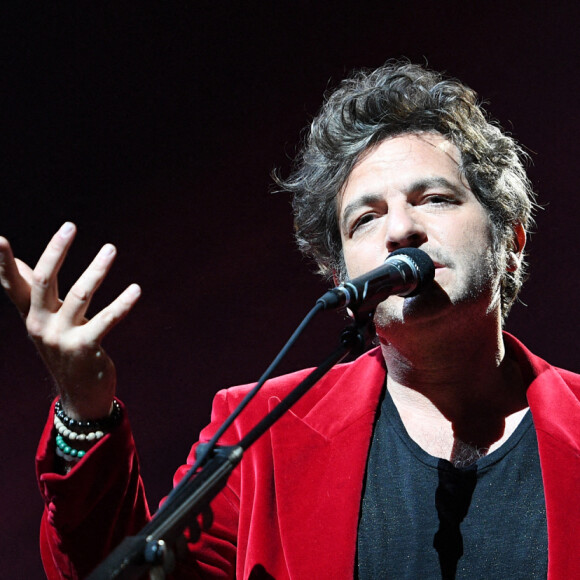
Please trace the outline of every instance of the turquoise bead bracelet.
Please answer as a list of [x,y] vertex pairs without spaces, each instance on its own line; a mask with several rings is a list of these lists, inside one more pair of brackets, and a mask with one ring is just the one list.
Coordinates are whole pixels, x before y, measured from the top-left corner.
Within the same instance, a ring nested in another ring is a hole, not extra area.
[[[68,462],[78,462],[86,453],[86,449],[77,449],[73,447],[69,443],[82,445],[89,448],[103,437],[120,423],[122,418],[122,411],[121,406],[117,400],[113,400],[113,409],[109,416],[96,420],[82,421],[74,420],[66,415],[59,398],[55,404],[54,411],[54,425],[56,432],[56,454]],[[64,470],[68,471],[70,467]]]
[[58,434],[56,437],[56,444],[59,449],[66,455],[70,456],[75,459],[79,459],[83,457],[86,452],[82,450],[78,450],[73,448],[66,443],[62,435]]

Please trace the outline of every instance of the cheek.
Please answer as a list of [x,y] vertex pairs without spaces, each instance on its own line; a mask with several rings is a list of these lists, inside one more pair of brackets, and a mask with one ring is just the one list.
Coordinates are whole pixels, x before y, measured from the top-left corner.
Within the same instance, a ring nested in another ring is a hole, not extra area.
[[360,261],[352,252],[347,250],[343,250],[344,264],[344,269],[343,273],[345,280],[351,279],[359,275]]
[[367,227],[364,232],[358,234],[352,237],[341,236],[344,261],[346,266],[346,272],[351,279],[366,273],[382,264],[388,255],[385,242],[385,225],[383,220],[377,220],[373,223],[373,227]]
[[474,215],[466,216],[467,219],[449,223],[446,228],[448,240],[453,239],[453,245],[474,256],[484,255],[493,248],[493,244],[492,225],[486,214],[477,211]]
[[381,249],[381,245],[365,242],[355,242],[351,239],[346,246],[343,246],[343,254],[346,267],[346,275],[351,279],[366,273],[371,270],[381,265],[386,257],[385,251]]
[[489,285],[491,281],[496,279],[502,261],[494,250],[493,243],[493,239],[490,229],[485,227],[476,227],[472,225],[471,230],[467,230],[470,234],[462,249],[458,252],[458,256],[463,265],[461,269],[464,273],[463,276],[476,286],[480,286]]

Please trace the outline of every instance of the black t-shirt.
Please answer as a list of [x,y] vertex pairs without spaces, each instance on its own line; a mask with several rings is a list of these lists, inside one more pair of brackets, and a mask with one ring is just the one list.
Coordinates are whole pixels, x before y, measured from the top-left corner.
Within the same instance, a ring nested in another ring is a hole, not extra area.
[[456,468],[448,461],[431,456],[419,447],[407,434],[394,403],[386,392],[375,427],[368,460],[358,533],[357,572],[359,580],[378,579],[476,579],[495,580],[518,579],[533,580],[547,577],[547,533],[544,497],[536,436],[529,410],[509,439],[498,449],[465,468]]

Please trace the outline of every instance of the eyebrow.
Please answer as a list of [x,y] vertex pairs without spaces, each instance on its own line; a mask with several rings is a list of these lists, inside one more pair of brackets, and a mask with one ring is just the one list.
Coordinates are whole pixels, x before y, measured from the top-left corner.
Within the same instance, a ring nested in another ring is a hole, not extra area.
[[465,200],[465,186],[461,187],[449,181],[446,177],[429,177],[418,180],[414,182],[406,189],[406,193],[421,193],[429,189],[440,187],[450,190]]
[[[451,182],[444,177],[426,177],[413,182],[402,191],[407,195],[414,193],[419,194],[433,188],[443,188],[451,191],[458,196],[462,201],[466,198],[465,189]],[[370,193],[363,195],[347,205],[344,210],[340,223],[342,231],[346,231],[348,221],[351,215],[362,207],[369,206],[373,206],[385,200],[382,195],[377,193]]]
[[352,214],[362,207],[369,206],[374,206],[383,201],[383,196],[377,193],[378,194],[366,194],[358,198],[346,206],[341,220],[340,221],[342,231],[346,231],[348,222]]

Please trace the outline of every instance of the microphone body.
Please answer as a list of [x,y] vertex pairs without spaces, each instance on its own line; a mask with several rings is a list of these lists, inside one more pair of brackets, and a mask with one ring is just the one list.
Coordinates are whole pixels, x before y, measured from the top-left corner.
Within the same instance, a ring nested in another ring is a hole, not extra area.
[[414,296],[419,293],[433,281],[435,268],[431,258],[423,251],[416,248],[402,248],[391,253],[382,265],[361,276],[351,280],[326,292],[317,302],[323,304],[325,310],[343,307],[348,307],[352,310],[362,313],[374,309],[381,302],[391,295],[397,295],[405,297]]

